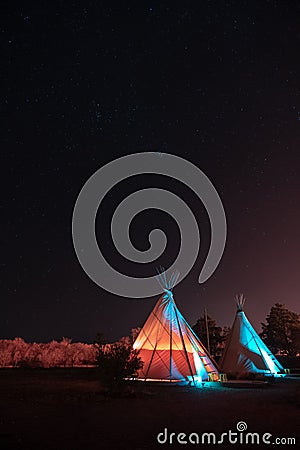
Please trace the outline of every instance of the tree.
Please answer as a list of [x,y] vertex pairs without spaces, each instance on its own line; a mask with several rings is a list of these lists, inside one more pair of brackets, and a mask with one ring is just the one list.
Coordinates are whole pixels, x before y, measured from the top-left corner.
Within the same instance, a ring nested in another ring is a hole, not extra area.
[[104,336],[99,333],[95,342],[95,346],[97,351],[97,363],[100,380],[109,391],[117,391],[122,389],[124,380],[127,378],[132,378],[137,376],[137,371],[143,367],[143,363],[139,355],[139,351],[133,349],[131,345],[125,342],[118,342],[111,344],[105,343]]
[[141,327],[134,327],[136,328],[132,328],[131,331],[131,336],[132,342],[134,342],[141,330]]
[[[222,328],[216,325],[216,321],[209,316],[207,316],[207,327],[206,324],[206,319],[204,314],[197,321],[193,328],[194,331],[206,348],[210,350],[210,354],[215,357],[219,352],[225,339]],[[208,328],[209,344],[208,346],[207,333]]]
[[141,329],[140,327],[136,327],[136,328],[131,329],[130,335],[129,336],[125,336],[121,338],[120,338],[118,342],[123,343],[129,345],[133,345],[133,344]]
[[43,367],[47,368],[52,367],[73,367],[74,365],[85,366],[87,365],[92,366],[96,366],[96,350],[94,344],[87,344],[79,342],[72,344],[71,339],[65,338],[60,342],[54,341],[47,343],[26,343],[22,338],[16,338],[13,340],[0,340],[0,367]]
[[284,304],[276,303],[273,307],[272,305],[270,312],[266,318],[266,323],[262,323],[262,331],[261,336],[265,343],[271,350],[275,354],[279,352],[283,354],[287,354],[289,356],[296,356],[300,351],[299,337],[300,325],[300,314],[288,310]]

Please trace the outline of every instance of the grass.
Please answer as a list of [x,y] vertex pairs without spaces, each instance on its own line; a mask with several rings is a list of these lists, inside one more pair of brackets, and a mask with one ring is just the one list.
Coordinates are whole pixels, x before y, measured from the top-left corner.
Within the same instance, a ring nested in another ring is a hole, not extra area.
[[[128,382],[127,394],[113,398],[106,395],[97,378],[97,369],[39,369],[35,370],[7,369],[0,370],[0,446],[1,450],[34,449],[44,450],[141,449],[162,448],[156,441],[157,434],[167,427],[170,432],[199,433],[212,431],[218,433],[236,429],[236,423],[241,420],[247,423],[249,431],[264,433],[268,432],[275,436],[297,436],[296,420],[299,415],[300,378],[278,379],[266,389],[248,389],[212,388],[202,389],[165,383]],[[235,444],[234,448],[247,448]],[[186,444],[184,448],[196,448]],[[174,444],[169,448],[177,448]]]

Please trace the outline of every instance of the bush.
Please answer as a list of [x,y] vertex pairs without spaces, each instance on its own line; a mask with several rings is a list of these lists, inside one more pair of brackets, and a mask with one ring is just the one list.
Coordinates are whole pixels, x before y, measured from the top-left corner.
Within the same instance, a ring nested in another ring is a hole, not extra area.
[[97,350],[97,362],[99,377],[102,384],[110,391],[118,391],[123,389],[124,385],[124,380],[127,378],[133,378],[137,377],[138,370],[143,367],[143,362],[142,362],[138,351],[133,349],[131,345],[123,342],[119,342],[112,344],[105,344],[100,341],[95,343]]

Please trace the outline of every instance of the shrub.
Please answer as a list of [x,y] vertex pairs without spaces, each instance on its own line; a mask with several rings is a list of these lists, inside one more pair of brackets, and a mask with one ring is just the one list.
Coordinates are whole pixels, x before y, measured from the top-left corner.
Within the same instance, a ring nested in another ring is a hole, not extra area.
[[112,344],[104,344],[101,340],[95,343],[97,350],[97,362],[99,377],[104,387],[105,387],[110,391],[115,391],[122,390],[125,378],[135,378],[139,369],[143,368],[143,362],[142,362],[138,351],[133,349],[131,345],[123,342],[119,342]]

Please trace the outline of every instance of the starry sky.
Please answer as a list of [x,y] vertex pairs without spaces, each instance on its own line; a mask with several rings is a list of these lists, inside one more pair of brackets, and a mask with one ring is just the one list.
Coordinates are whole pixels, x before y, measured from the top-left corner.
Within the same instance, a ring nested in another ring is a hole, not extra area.
[[113,247],[109,232],[111,215],[120,201],[135,190],[145,187],[162,187],[173,191],[188,203],[198,221],[202,236],[201,250],[194,268],[176,288],[174,293],[179,308],[191,324],[206,310],[221,325],[231,325],[235,310],[234,295],[242,291],[247,299],[245,308],[252,323],[258,328],[275,302],[283,302],[292,310],[299,311],[300,221],[299,205],[300,133],[300,4],[296,1],[132,1],[63,1],[24,2],[19,8],[12,2],[2,2],[0,20],[2,63],[1,76],[1,247],[0,338],[22,337],[29,341],[46,341],[64,337],[91,342],[99,330],[112,340],[127,334],[131,328],[142,325],[157,299],[129,299],[114,296],[101,289],[85,275],[74,253],[71,232],[72,211],[78,194],[85,181],[100,167],[114,159],[127,154],[146,151],[169,152],[187,159],[202,169],[215,185],[223,202],[228,222],[228,240],[222,261],[214,275],[203,286],[196,282],[210,243],[209,221],[203,205],[187,187],[159,176],[138,176],[115,187],[101,204],[101,222],[97,220],[97,238],[104,255],[124,273],[134,276],[153,275],[154,267],[161,264],[168,267],[176,257],[180,242],[177,224],[166,213],[150,210],[138,215],[130,229],[133,244],[141,250],[147,249],[149,230],[161,227],[169,237],[166,253],[156,263],[143,265],[123,260]]

